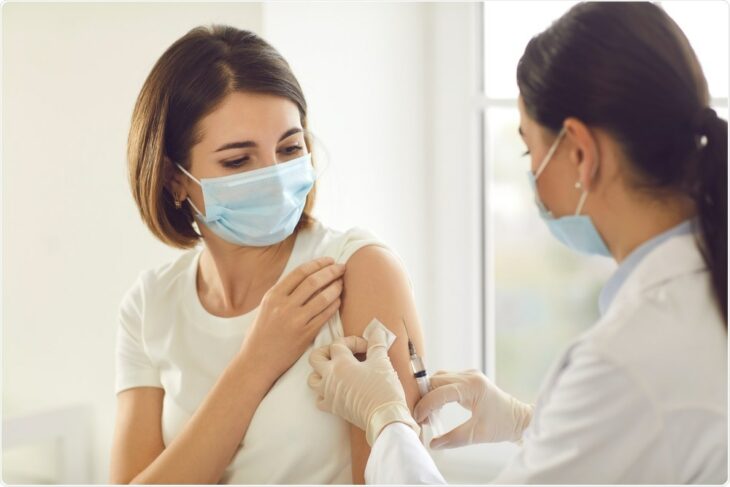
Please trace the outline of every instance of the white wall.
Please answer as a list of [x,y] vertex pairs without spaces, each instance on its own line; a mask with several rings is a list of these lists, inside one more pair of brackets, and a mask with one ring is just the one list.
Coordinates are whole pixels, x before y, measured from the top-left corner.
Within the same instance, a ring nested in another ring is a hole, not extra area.
[[[126,182],[125,147],[131,113],[138,92],[153,63],[172,42],[199,23],[227,22],[260,32],[262,8],[257,4],[6,4],[2,6],[3,22],[3,317],[3,418],[12,417],[76,403],[92,404],[93,452],[93,481],[104,482],[108,477],[108,456],[115,410],[113,357],[117,307],[122,295],[141,270],[171,259],[177,253],[154,240],[139,219]],[[4,474],[11,467],[28,473],[24,460],[31,460],[30,470],[52,471],[45,444],[40,451],[27,448],[23,455],[4,455]]]
[[[260,4],[4,4],[3,9],[3,322],[3,418],[7,418],[79,403],[92,406],[92,481],[106,482],[115,409],[113,392],[115,319],[119,300],[140,270],[164,263],[178,253],[155,240],[139,220],[125,178],[125,145],[133,103],[144,79],[163,50],[192,27],[213,22],[227,23],[260,33],[287,57],[302,85],[310,107],[310,126],[328,151],[327,169],[320,181],[316,213],[325,224],[341,229],[359,225],[375,232],[403,258],[411,276],[425,331],[429,369],[478,367],[480,363],[479,224],[477,135],[472,100],[476,86],[475,4],[288,2]],[[48,444],[4,454],[4,466],[53,478],[54,465]],[[484,481],[484,471],[468,472],[470,452],[442,454],[437,460],[452,480]]]
[[374,232],[403,258],[413,281],[419,309],[424,311],[430,300],[428,272],[428,213],[430,202],[427,186],[432,159],[426,134],[430,114],[425,80],[427,63],[425,22],[428,14],[427,7],[419,3],[299,2],[272,2],[264,5],[264,35],[289,61],[303,88],[310,109],[310,127],[330,155],[323,162],[326,168],[318,189],[317,214],[325,224],[340,229],[361,226]]

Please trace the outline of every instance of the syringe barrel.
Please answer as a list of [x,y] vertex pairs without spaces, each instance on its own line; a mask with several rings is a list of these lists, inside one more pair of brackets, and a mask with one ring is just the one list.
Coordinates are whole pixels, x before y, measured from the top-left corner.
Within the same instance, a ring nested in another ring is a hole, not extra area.
[[410,355],[410,361],[411,367],[414,374],[417,378],[421,375],[425,375],[425,366],[420,356],[416,355]]
[[425,376],[416,379],[417,384],[419,389],[419,393],[420,397],[422,397],[427,393],[429,392],[430,386],[428,378]]

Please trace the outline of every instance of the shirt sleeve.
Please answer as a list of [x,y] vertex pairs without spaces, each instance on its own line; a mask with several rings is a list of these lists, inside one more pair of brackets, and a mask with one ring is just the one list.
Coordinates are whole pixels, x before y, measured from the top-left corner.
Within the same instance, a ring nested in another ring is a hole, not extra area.
[[522,448],[493,482],[497,483],[540,484],[564,483],[571,484],[620,483],[631,480],[628,473],[657,440],[660,428],[660,416],[654,402],[628,372],[611,361],[589,351],[576,351],[566,368],[562,371],[542,404],[538,403],[532,422],[524,434]]
[[397,421],[386,426],[374,442],[365,470],[365,476],[366,484],[397,484],[401,485],[428,484],[446,484],[445,480],[416,434],[411,428]]
[[129,388],[145,386],[156,387],[162,387],[157,367],[151,361],[144,347],[143,330],[144,290],[143,281],[141,276],[124,297],[119,308],[116,341],[116,375],[115,392],[118,393]]
[[356,227],[350,229],[342,235],[342,238],[337,241],[337,249],[333,250],[335,257],[337,263],[346,263],[354,253],[363,248],[369,246],[375,246],[387,248],[377,236],[370,232],[361,228]]

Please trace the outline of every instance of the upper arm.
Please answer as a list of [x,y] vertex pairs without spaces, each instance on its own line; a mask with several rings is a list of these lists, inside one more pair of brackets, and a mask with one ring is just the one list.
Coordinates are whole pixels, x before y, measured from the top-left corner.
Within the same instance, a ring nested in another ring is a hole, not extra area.
[[145,294],[142,279],[138,279],[136,283],[129,290],[124,297],[119,308],[116,338],[116,365],[115,370],[116,376],[115,390],[119,392],[129,388],[145,386],[154,387],[162,387],[158,369],[148,355],[144,345],[145,341],[143,336],[144,308]]
[[117,414],[111,454],[110,473],[110,483],[128,483],[155,460],[164,449],[161,427],[161,419],[164,390],[156,387],[136,387],[119,392],[117,396]]
[[[418,387],[411,371],[407,342],[409,336],[420,356],[424,353],[423,337],[409,280],[405,270],[396,256],[388,250],[380,247],[368,246],[359,250],[348,260],[344,280],[344,288],[340,313],[345,335],[354,335],[361,336],[367,325],[376,318],[395,334],[396,338],[389,351],[389,356],[403,386],[409,408],[412,411],[419,398]],[[353,461],[353,481],[364,482],[363,474],[369,451],[364,432],[353,426],[351,430],[351,441]]]
[[164,449],[161,428],[161,419],[164,394],[161,384],[158,369],[146,353],[143,336],[144,306],[144,288],[142,279],[138,279],[125,295],[120,306],[116,339],[116,370],[117,412],[111,456],[110,473],[110,483],[129,483],[136,475],[147,467]]

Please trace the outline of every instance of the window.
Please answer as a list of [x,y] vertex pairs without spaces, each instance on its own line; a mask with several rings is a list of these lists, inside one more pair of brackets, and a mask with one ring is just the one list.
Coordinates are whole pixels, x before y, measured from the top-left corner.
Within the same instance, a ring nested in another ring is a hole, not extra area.
[[[601,287],[616,266],[609,258],[577,256],[554,240],[538,217],[527,180],[528,160],[520,157],[525,148],[517,133],[519,117],[516,104],[518,93],[515,79],[516,65],[529,39],[545,28],[577,2],[559,1],[534,1],[520,2],[495,1],[483,3],[483,90],[479,101],[483,124],[483,156],[485,163],[485,256],[485,370],[500,386],[522,400],[531,401],[536,398],[539,385],[549,366],[574,337],[592,325],[598,318],[597,300]],[[709,83],[713,105],[721,117],[728,118],[728,6],[722,1],[678,1],[661,4],[682,28],[696,51]]]

